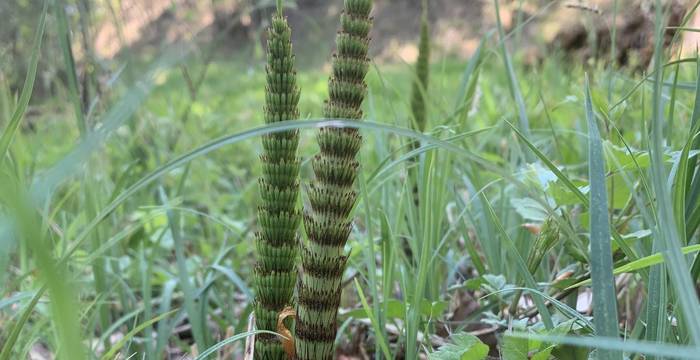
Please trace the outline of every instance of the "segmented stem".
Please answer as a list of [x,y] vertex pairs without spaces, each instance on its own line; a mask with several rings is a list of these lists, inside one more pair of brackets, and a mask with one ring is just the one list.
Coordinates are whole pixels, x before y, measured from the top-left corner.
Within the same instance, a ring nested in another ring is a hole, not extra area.
[[[428,17],[427,0],[422,0],[422,14],[420,27],[419,50],[418,56],[415,67],[415,79],[413,83],[411,102],[411,107],[413,118],[412,127],[420,132],[424,132],[427,124],[427,105],[426,100],[429,81],[430,39]],[[413,182],[412,191],[415,208],[419,208],[419,201],[420,199],[418,181],[418,173],[417,166],[414,166],[410,172],[411,181]],[[421,143],[417,140],[411,144],[413,149],[417,149]],[[415,163],[416,159],[414,156],[413,160]]]
[[415,79],[413,85],[411,103],[411,107],[415,123],[415,128],[421,132],[425,131],[427,110],[426,101],[426,96],[428,87],[429,77],[430,47],[429,25],[427,13],[427,2],[423,0],[422,5],[423,7],[420,28],[420,35],[418,47],[418,56],[415,67]]
[[[359,166],[356,156],[363,140],[357,129],[341,128],[322,128],[316,137],[321,151],[311,162],[316,178],[309,190],[311,209],[303,218],[309,241],[302,245],[302,270],[298,287],[298,299],[295,346],[297,358],[303,360],[325,360],[334,358],[334,342],[337,330],[336,318],[341,295],[341,282],[347,259],[344,248],[351,230],[352,221],[349,217],[357,196],[353,188]],[[360,120],[363,115],[361,107],[366,91],[365,77],[369,66],[368,51],[372,0],[345,0],[340,29],[336,38],[337,51],[333,58],[332,74],[329,80],[329,97],[324,110],[325,117]]]
[[[287,306],[291,306],[297,275],[298,234],[297,230],[301,221],[300,211],[296,208],[299,194],[299,174],[300,162],[297,156],[299,134],[297,130],[265,135],[262,141],[264,152],[261,158],[263,175],[259,181],[260,198],[262,203],[258,211],[260,229],[256,236],[256,248],[258,260],[255,271],[255,284],[256,296],[255,309],[257,330],[276,331],[279,313]],[[296,83],[295,62],[291,41],[291,30],[282,14],[281,6],[278,2],[278,11],[273,17],[268,33],[267,68],[267,81],[264,113],[266,124],[299,118],[298,105],[300,91]],[[286,359],[286,355],[279,338],[273,335],[261,334],[256,336],[255,351],[255,359],[271,360]]]

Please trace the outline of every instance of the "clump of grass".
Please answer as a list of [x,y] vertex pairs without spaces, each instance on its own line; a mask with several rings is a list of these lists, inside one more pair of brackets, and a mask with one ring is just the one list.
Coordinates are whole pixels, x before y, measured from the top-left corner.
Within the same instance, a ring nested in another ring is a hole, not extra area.
[[[559,242],[560,236],[560,230],[554,218],[548,218],[542,225],[539,232],[536,237],[534,242],[528,255],[526,263],[528,271],[533,275],[536,273],[547,253]],[[522,294],[522,290],[518,290],[515,295],[511,304],[510,313],[514,315],[516,314],[519,301]]]
[[[322,128],[317,137],[321,152],[312,161],[316,179],[309,191],[311,210],[305,217],[305,227],[309,240],[302,248],[302,270],[299,281],[295,347],[298,359],[332,359],[334,355],[334,342],[337,330],[336,318],[342,290],[341,284],[347,258],[343,250],[351,231],[352,221],[349,217],[358,195],[353,188],[359,165],[356,156],[363,140],[357,129],[341,128]],[[325,105],[324,114],[326,118],[361,119],[363,115],[361,107],[366,91],[365,77],[369,66],[368,52],[370,31],[372,23],[370,16],[373,0],[345,0],[341,21],[341,27],[336,39],[337,51],[333,58],[333,68],[329,83],[329,99]]]
[[[297,230],[301,220],[300,211],[296,208],[299,192],[299,174],[300,162],[297,156],[299,137],[298,130],[264,135],[263,140],[264,154],[261,156],[263,175],[259,182],[259,187],[262,204],[257,214],[262,229],[256,235],[256,246],[258,257],[258,263],[255,270],[256,301],[255,305],[256,323],[259,330],[276,331],[279,314],[284,308],[291,305],[297,274],[296,267],[298,248]],[[272,15],[272,22],[268,31],[267,78],[265,108],[265,123],[272,123],[299,118],[298,105],[300,90],[296,83],[295,62],[291,41],[291,30],[282,12],[282,3],[278,1],[276,14]],[[286,359],[286,354],[278,337],[268,334],[259,334],[256,339],[255,352],[255,359]]]

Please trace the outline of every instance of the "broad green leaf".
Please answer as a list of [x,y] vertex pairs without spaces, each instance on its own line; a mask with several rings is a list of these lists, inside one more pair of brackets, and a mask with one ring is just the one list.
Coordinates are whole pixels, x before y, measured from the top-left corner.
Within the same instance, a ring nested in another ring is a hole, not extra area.
[[523,219],[531,221],[543,222],[549,215],[547,209],[542,206],[543,205],[531,198],[511,198],[511,204],[516,211]]
[[[605,153],[606,161],[610,166],[614,166],[614,171],[629,170],[637,169],[637,166],[643,169],[649,167],[650,163],[649,152],[633,149],[631,154],[625,147],[618,146],[613,144],[606,139],[603,143]],[[667,156],[667,160],[672,157]]]
[[506,334],[503,339],[501,346],[501,355],[503,360],[510,360],[529,359],[529,348],[528,344],[529,340],[525,338],[520,338],[508,336],[508,334]]
[[450,339],[450,344],[443,345],[436,351],[428,355],[428,360],[481,360],[486,358],[489,352],[489,347],[481,342],[476,336],[463,332],[452,335]]

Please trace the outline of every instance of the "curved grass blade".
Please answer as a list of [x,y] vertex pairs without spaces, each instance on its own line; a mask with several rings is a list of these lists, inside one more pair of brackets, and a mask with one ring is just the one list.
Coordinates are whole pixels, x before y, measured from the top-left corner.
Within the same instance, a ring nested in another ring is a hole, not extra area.
[[698,352],[700,348],[666,344],[662,344],[643,341],[626,340],[622,340],[618,338],[610,338],[597,336],[593,337],[555,336],[540,335],[528,333],[511,333],[510,336],[558,344],[563,344],[581,347],[610,350],[611,351],[624,351],[630,353],[639,353],[676,359],[697,359]]
[[0,167],[3,165],[7,152],[18,129],[32,95],[35,80],[42,41],[44,35],[48,5],[49,1],[44,1],[44,5],[40,16],[32,47],[28,70],[18,103],[7,126],[0,137]]
[[25,308],[21,316],[13,326],[6,338],[1,351],[0,352],[0,360],[9,360],[12,353],[12,350],[21,332],[28,320],[31,314],[42,296],[47,289],[47,285],[43,285],[36,293],[29,304]]
[[88,358],[83,345],[78,308],[76,305],[78,300],[75,290],[70,287],[69,265],[65,262],[61,263],[55,259],[47,229],[49,225],[44,221],[46,209],[40,212],[31,205],[26,194],[18,184],[8,184],[0,189],[0,197],[8,209],[16,223],[17,233],[22,241],[33,251],[33,258],[40,282],[46,285],[49,294],[50,322],[59,345],[58,350],[58,357],[79,360]]
[[[482,203],[485,204],[487,211],[501,236],[505,246],[515,260],[516,267],[521,274],[526,285],[532,289],[536,289],[537,285],[532,275],[529,271],[526,263],[518,251],[514,243],[503,227],[494,210],[483,192],[480,195],[482,199]],[[547,329],[553,329],[554,325],[549,311],[540,297],[533,297],[533,300],[542,318],[544,324]]]
[[[582,205],[586,208],[590,208],[590,202],[588,198],[579,188],[575,186],[567,176],[563,174],[559,168],[552,163],[532,142],[511,123],[506,120],[505,121],[522,141],[530,148],[537,158],[541,160],[549,170],[553,172],[558,179],[580,200]],[[635,260],[639,258],[635,251],[626,243],[615,229],[611,228],[612,236],[616,244],[631,260]],[[637,168],[640,168],[636,160],[633,160]],[[628,152],[631,152],[628,147]]]
[[208,358],[215,353],[221,348],[225,346],[253,335],[260,334],[266,334],[279,335],[278,333],[261,330],[256,331],[251,331],[239,334],[236,335],[221,341],[213,346],[207,349],[196,357],[194,360],[204,360]]
[[[369,176],[366,183],[376,186],[376,182],[390,175],[387,173],[402,163],[410,160],[433,149],[439,148],[439,145],[435,144],[426,144],[401,154],[403,149],[398,149],[390,153]],[[449,142],[453,142],[477,135],[483,132],[493,129],[492,127],[488,127],[467,132],[449,137],[443,140]],[[372,193],[372,189],[368,192]]]
[[525,287],[513,287],[509,288],[503,289],[490,293],[482,297],[482,298],[503,293],[521,291],[536,295],[545,299],[555,306],[565,315],[572,319],[577,320],[583,326],[592,332],[595,333],[594,325],[585,317],[580,313],[566,304],[547,294],[539,290]]
[[164,313],[137,326],[128,333],[122,338],[108,351],[99,359],[103,360],[110,360],[114,359],[120,350],[137,334],[147,327],[173,314],[179,310],[176,309],[169,312]]
[[[179,224],[180,214],[176,215],[172,209],[167,209],[166,212],[167,218],[167,222],[174,244],[177,270],[180,287],[182,288],[184,300],[184,305],[196,344],[200,348],[206,347],[206,340],[205,329],[200,314],[197,310],[197,298],[199,298],[196,293],[194,284],[191,282],[187,267],[186,260],[184,239],[182,239],[181,229]],[[167,208],[169,200],[163,188],[159,186],[159,195],[162,203]]]
[[144,310],[143,308],[138,308],[124,315],[120,318],[115,320],[107,329],[103,331],[97,344],[110,344],[109,340],[113,333],[119,330],[120,327],[133,318],[134,318]]
[[231,269],[227,267],[215,264],[211,266],[211,268],[221,273],[240,289],[244,293],[248,299],[253,299],[254,295],[243,279],[240,278],[236,272]]
[[0,311],[2,311],[6,308],[22,301],[29,298],[29,299],[34,298],[35,292],[26,291],[20,292],[12,296],[0,300]]
[[589,206],[589,201],[585,194],[575,185],[571,181],[567,176],[563,174],[559,168],[550,161],[547,156],[540,151],[515,125],[506,120],[505,121],[517,135],[547,167],[551,171],[555,174],[560,181],[577,197],[587,209]]
[[164,70],[181,60],[183,57],[170,57],[165,55],[155,62],[143,79],[130,88],[126,94],[104,115],[101,125],[98,129],[87,134],[84,138],[71,152],[56,163],[37,178],[31,186],[31,196],[41,205],[57,186],[68,178],[76,175],[76,170],[86,163],[94,153],[106,140],[111,134],[129,120],[145,101],[153,88],[155,78]]
[[[641,80],[636,83],[618,102],[611,106],[609,110],[611,111],[618,107],[630,98],[642,85],[648,81],[652,81],[653,77],[656,73],[655,69],[649,73]],[[686,63],[696,62],[696,58],[681,58],[681,59],[670,61],[662,65],[661,69],[668,67],[674,66],[679,64]]]
[[266,125],[216,139],[204,145],[190,151],[157,168],[137,181],[117,196],[105,207],[99,213],[76,237],[71,245],[59,260],[59,264],[66,262],[82,244],[99,223],[131,196],[141,190],[172,170],[180,167],[195,159],[228,145],[235,144],[262,135],[297,129],[324,127],[343,127],[384,131],[438,146],[438,148],[452,152],[489,167],[489,162],[475,155],[471,152],[443,140],[416,132],[406,128],[364,121],[360,122],[349,120],[295,120]]
[[[625,273],[630,273],[656,265],[664,263],[663,254],[659,252],[628,263],[618,267],[613,270],[613,274],[617,275]],[[700,244],[697,244],[681,248],[681,252],[684,254],[689,254],[700,251]],[[581,281],[566,288],[569,289],[585,286],[591,284],[591,280]]]
[[[687,206],[685,210],[687,213],[686,219],[690,217],[692,211],[697,210],[692,207],[696,204],[699,190],[697,178],[693,179],[698,160],[695,158],[687,164],[686,175],[685,191],[688,197],[684,200]],[[700,122],[698,121],[700,118],[700,58],[696,58],[696,69],[698,76],[696,80],[694,105],[691,117],[691,139],[700,129]],[[700,146],[700,139],[694,138],[690,150],[697,150]],[[688,232],[694,232],[695,228],[690,228]]]

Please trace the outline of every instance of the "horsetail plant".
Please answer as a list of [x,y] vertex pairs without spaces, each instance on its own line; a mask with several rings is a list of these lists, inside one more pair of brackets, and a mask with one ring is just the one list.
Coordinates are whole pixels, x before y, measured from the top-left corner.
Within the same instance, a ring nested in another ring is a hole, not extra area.
[[[411,109],[413,116],[412,128],[420,132],[424,132],[427,124],[427,109],[426,98],[429,80],[430,44],[428,14],[427,0],[422,0],[422,11],[418,49],[419,51],[415,66],[415,78],[413,84],[411,96]],[[414,166],[414,170],[409,173],[413,184],[412,189],[413,199],[415,207],[418,208],[419,201],[418,173]],[[412,149],[417,149],[420,145],[420,141],[416,140],[411,143]]]
[[429,81],[430,44],[427,0],[422,0],[422,11],[418,49],[418,55],[415,66],[415,79],[413,83],[411,102],[411,108],[414,120],[414,128],[421,132],[425,131],[427,120],[427,110],[426,97]]
[[[260,230],[256,235],[256,246],[258,261],[255,270],[255,289],[256,293],[255,306],[256,325],[259,330],[276,331],[279,315],[285,308],[291,306],[297,275],[298,236],[297,231],[301,221],[301,214],[297,207],[299,192],[299,176],[300,162],[297,156],[299,137],[298,129],[265,135],[262,140],[264,152],[261,158],[263,175],[259,181],[259,189],[262,203],[258,211]],[[300,90],[296,83],[296,74],[294,69],[295,57],[292,50],[291,37],[291,30],[283,14],[282,1],[277,0],[277,11],[273,16],[268,32],[267,66],[266,67],[267,79],[264,115],[266,124],[299,118],[298,105]],[[260,334],[256,336],[255,351],[255,359],[283,359],[287,357],[282,343],[277,336],[269,334]]]
[[[356,156],[363,141],[358,129],[350,128],[326,127],[320,130],[317,136],[320,152],[312,161],[315,179],[308,192],[311,208],[305,215],[304,222],[308,241],[302,244],[301,261],[302,267],[297,291],[298,301],[295,329],[295,345],[297,358],[301,360],[325,360],[334,358],[334,343],[337,331],[337,313],[342,291],[342,277],[347,259],[344,248],[351,230],[352,221],[349,217],[358,195],[353,188],[359,165]],[[326,118],[360,120],[363,115],[361,107],[366,91],[365,77],[369,68],[368,49],[370,40],[368,36],[372,25],[370,14],[373,4],[372,0],[345,0],[340,22],[341,26],[336,38],[337,52],[333,55],[332,73],[329,80],[329,100],[325,103],[324,114]]]

